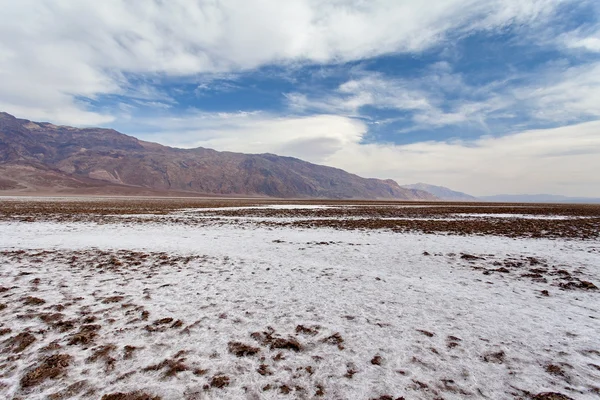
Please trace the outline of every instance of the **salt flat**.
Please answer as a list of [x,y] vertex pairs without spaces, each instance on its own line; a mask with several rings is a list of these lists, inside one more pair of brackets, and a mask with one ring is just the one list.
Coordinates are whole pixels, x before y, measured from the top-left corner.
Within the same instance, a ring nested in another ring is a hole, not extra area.
[[[159,218],[133,222],[126,215],[108,220],[63,221],[41,218],[6,218],[0,222],[0,333],[0,395],[6,398],[49,399],[75,398],[250,399],[310,398],[341,399],[430,399],[597,398],[600,394],[600,294],[596,287],[600,281],[600,240],[517,238],[494,235],[463,235],[448,233],[396,232],[385,229],[336,229],[324,226],[311,228],[255,224],[249,215],[247,222],[201,218],[194,224],[180,223],[186,212],[178,209]],[[560,393],[566,397],[539,397],[545,392]],[[323,212],[321,206],[305,209]]]

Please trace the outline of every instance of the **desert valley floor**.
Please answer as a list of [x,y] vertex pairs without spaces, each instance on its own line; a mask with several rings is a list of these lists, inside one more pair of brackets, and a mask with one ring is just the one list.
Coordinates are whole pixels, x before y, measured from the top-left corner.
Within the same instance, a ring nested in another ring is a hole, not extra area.
[[160,199],[29,198],[0,198],[0,398],[15,399],[359,399],[592,399],[600,397],[600,246],[600,206],[513,204]]

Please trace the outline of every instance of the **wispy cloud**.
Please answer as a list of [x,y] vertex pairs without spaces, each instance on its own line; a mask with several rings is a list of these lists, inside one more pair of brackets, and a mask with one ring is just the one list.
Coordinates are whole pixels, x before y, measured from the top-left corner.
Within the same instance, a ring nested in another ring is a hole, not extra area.
[[299,93],[289,93],[285,95],[291,110],[298,112],[319,112],[332,113],[369,118],[368,112],[364,113],[360,110],[367,105],[372,108],[387,109],[409,112],[412,123],[411,130],[433,127],[457,125],[469,123],[485,124],[485,120],[494,113],[507,107],[510,102],[495,93],[496,81],[480,87],[474,87],[465,83],[461,74],[453,73],[447,65],[434,64],[422,76],[412,79],[389,77],[377,72],[362,72],[360,77],[347,81],[332,91],[311,96]]
[[19,1],[1,0],[3,20],[0,29],[0,106],[7,111],[24,113],[35,118],[53,115],[58,119],[94,123],[106,121],[109,117],[78,108],[77,97],[92,97],[105,94],[121,94],[128,89],[127,76],[133,74],[175,77],[211,73],[223,73],[249,70],[265,65],[304,63],[337,63],[393,53],[415,53],[431,48],[444,41],[451,32],[469,32],[498,29],[548,18],[563,1],[557,0],[452,0],[433,2],[378,0],[367,2],[342,1],[324,2],[311,0],[267,1],[223,0],[208,3],[186,0],[133,2],[122,0],[96,2],[80,1],[23,0]]
[[524,86],[513,91],[516,99],[528,109],[532,117],[541,120],[553,121],[559,123],[566,123],[600,117],[600,62],[594,62],[584,65],[553,68],[535,79],[533,83]]
[[138,118],[135,123],[138,134],[148,140],[156,141],[176,147],[190,148],[197,147],[205,147],[225,151],[234,151],[252,153],[263,153],[268,152],[297,157],[317,162],[323,160],[352,143],[358,143],[367,130],[366,125],[358,120],[335,115],[284,117],[262,112],[210,113],[192,110],[178,117]]
[[[584,121],[600,117],[600,62],[592,62],[587,64],[572,66],[561,64],[550,64],[535,71],[527,71],[478,85],[468,84],[462,73],[455,73],[444,63],[430,66],[417,78],[409,79],[386,76],[377,72],[363,72],[361,77],[349,80],[331,91],[310,94],[288,93],[286,97],[290,109],[296,112],[319,113],[332,113],[369,118],[370,112],[362,108],[392,109],[407,112],[412,123],[404,132],[430,128],[466,125],[479,126],[483,133],[488,133],[488,125],[500,121],[509,121],[516,126],[558,125]],[[507,132],[501,131],[495,133],[502,134]]]

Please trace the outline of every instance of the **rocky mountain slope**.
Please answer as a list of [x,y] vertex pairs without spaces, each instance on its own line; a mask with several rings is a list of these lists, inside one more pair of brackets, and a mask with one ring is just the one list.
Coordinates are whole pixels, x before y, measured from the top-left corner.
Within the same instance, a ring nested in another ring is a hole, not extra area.
[[445,187],[432,185],[423,183],[417,183],[415,184],[407,185],[403,185],[402,188],[414,189],[424,191],[429,193],[443,200],[454,201],[475,201],[479,200],[475,197],[462,192],[455,191]]
[[435,200],[435,196],[420,190],[403,188],[391,180],[365,179],[338,169],[309,163],[298,159],[270,154],[247,154],[217,151],[203,148],[179,149],[139,140],[110,129],[91,128],[81,129],[19,119],[5,113],[0,113],[0,190],[7,191],[113,194],[135,194],[139,191],[149,194],[166,193],[260,196],[291,198],[339,198]]

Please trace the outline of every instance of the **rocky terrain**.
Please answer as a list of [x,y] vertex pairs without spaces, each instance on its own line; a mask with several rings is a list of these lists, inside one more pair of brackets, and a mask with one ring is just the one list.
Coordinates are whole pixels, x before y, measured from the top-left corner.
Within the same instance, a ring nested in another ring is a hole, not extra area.
[[432,200],[436,197],[424,191],[403,188],[391,180],[365,179],[339,169],[312,164],[298,159],[267,154],[249,154],[222,152],[204,148],[178,149],[139,140],[110,129],[80,129],[18,119],[6,113],[0,113],[0,191],[6,193],[37,193],[120,194],[128,195],[176,193],[180,195],[203,194],[234,196],[264,196],[286,198],[343,198]]
[[0,398],[12,399],[192,400],[199,399],[327,399],[394,400],[474,399],[573,400],[599,398],[600,383],[600,289],[600,206],[510,205],[336,201],[301,201],[198,199],[5,198],[0,204]]

